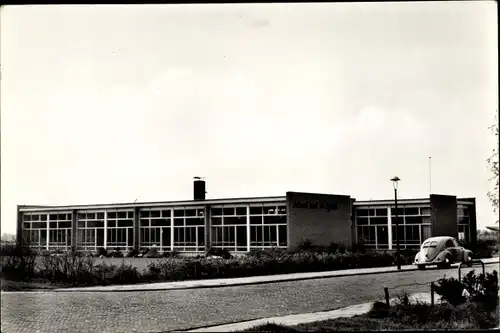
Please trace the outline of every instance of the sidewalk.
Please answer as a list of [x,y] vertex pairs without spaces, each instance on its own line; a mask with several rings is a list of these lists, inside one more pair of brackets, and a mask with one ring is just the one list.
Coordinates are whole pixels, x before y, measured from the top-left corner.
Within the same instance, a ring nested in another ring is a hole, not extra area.
[[[405,272],[414,271],[418,268],[413,265],[405,265],[398,271],[396,266],[371,268],[354,269],[320,272],[283,274],[263,276],[256,276],[240,278],[216,279],[199,280],[168,282],[159,282],[146,284],[124,285],[102,286],[72,288],[56,289],[50,291],[52,292],[109,292],[142,291],[173,290],[179,289],[212,288],[230,286],[235,286],[267,283],[274,282],[282,282],[300,280],[358,275]],[[483,259],[484,264],[499,263],[499,257],[493,258]]]
[[[202,328],[186,331],[189,332],[231,332],[245,330],[253,327],[270,323],[281,325],[292,326],[302,324],[339,318],[342,317],[353,317],[351,316],[366,314],[371,309],[372,303],[364,303],[335,310],[311,313],[298,314],[278,317],[265,318],[249,321]],[[410,295],[412,299],[428,303],[432,302],[430,293],[418,293]],[[436,297],[435,302],[440,302],[440,298],[437,294]],[[391,299],[391,303],[394,304],[395,299]]]

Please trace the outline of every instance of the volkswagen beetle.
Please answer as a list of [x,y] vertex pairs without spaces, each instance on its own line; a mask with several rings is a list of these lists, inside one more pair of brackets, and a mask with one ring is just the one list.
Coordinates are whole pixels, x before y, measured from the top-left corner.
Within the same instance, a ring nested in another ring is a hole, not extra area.
[[432,265],[436,265],[440,268],[447,268],[451,266],[451,264],[459,262],[464,263],[471,267],[472,263],[472,251],[471,251],[460,246],[456,239],[452,237],[441,236],[439,237],[433,237],[426,240],[421,245],[420,250],[416,255],[414,259],[414,264],[420,269],[425,269],[426,266]]

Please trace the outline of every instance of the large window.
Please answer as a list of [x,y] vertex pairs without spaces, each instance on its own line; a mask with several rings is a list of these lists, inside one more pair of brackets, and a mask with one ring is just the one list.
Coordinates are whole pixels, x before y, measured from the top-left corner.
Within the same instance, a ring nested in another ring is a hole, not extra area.
[[205,220],[203,207],[179,207],[173,209],[173,246],[175,251],[198,252],[204,251],[205,237]]
[[147,249],[152,247],[156,247],[161,251],[170,251],[172,247],[171,238],[172,211],[171,208],[149,208],[145,209],[141,209],[139,213],[140,233],[140,249]]
[[30,247],[35,250],[45,250],[47,247],[47,213],[23,213],[23,244]]
[[[390,231],[392,235],[392,250],[396,245],[396,211],[394,206],[390,207],[392,229],[389,231],[388,222],[388,211],[387,207],[358,207],[356,210],[356,228],[358,241],[363,240],[366,246],[378,249],[389,249]],[[419,246],[426,236],[430,234],[430,207],[406,205],[398,206],[399,238],[401,248],[415,248]]]
[[79,211],[77,214],[77,245],[79,249],[86,251],[96,251],[98,247],[104,247],[104,211]]
[[55,213],[51,212],[48,216],[49,228],[49,249],[52,250],[56,249],[65,250],[69,250],[71,247],[71,236],[72,214],[69,212]]
[[212,246],[216,248],[223,248],[233,251],[240,251],[244,252],[249,249],[259,249],[277,247],[287,247],[286,204],[268,203],[270,204],[252,204],[248,206],[240,205],[215,206],[211,208],[212,242]]
[[106,217],[107,227],[106,234],[107,232],[106,247],[113,249],[117,248],[120,250],[129,250],[133,248],[134,244],[134,214],[133,210],[109,210]]
[[467,241],[467,242],[471,240],[470,229],[470,218],[469,207],[465,205],[461,204],[460,203],[457,207],[457,214],[458,232],[458,236],[459,240]]
[[223,248],[232,251],[247,251],[247,206],[215,206],[211,209],[212,215],[212,247],[217,248]]
[[276,247],[281,247],[283,248],[287,246],[287,230],[286,205],[265,204],[261,205],[251,205],[249,209],[250,215],[250,249],[260,249]]

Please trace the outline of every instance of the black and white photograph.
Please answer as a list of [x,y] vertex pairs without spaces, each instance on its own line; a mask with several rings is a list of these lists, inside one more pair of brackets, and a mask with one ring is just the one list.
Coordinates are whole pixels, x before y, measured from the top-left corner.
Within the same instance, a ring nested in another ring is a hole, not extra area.
[[340,331],[463,330],[499,329],[499,162],[498,3],[486,1],[459,1],[198,3],[5,5],[0,8],[1,258],[0,277],[1,333],[333,332]]

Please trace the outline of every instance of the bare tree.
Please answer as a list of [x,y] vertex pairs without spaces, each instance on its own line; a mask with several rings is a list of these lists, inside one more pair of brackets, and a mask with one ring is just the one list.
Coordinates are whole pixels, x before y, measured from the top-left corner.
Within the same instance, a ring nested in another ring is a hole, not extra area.
[[[489,180],[493,182],[493,189],[488,192],[488,196],[493,207],[494,212],[498,214],[499,204],[499,152],[498,141],[499,137],[498,116],[496,116],[496,120],[495,124],[490,127],[490,129],[493,133],[496,139],[497,144],[493,150],[492,155],[487,159],[487,163],[492,174],[491,178]],[[496,223],[499,223],[498,218]],[[498,115],[498,109],[496,114]]]

